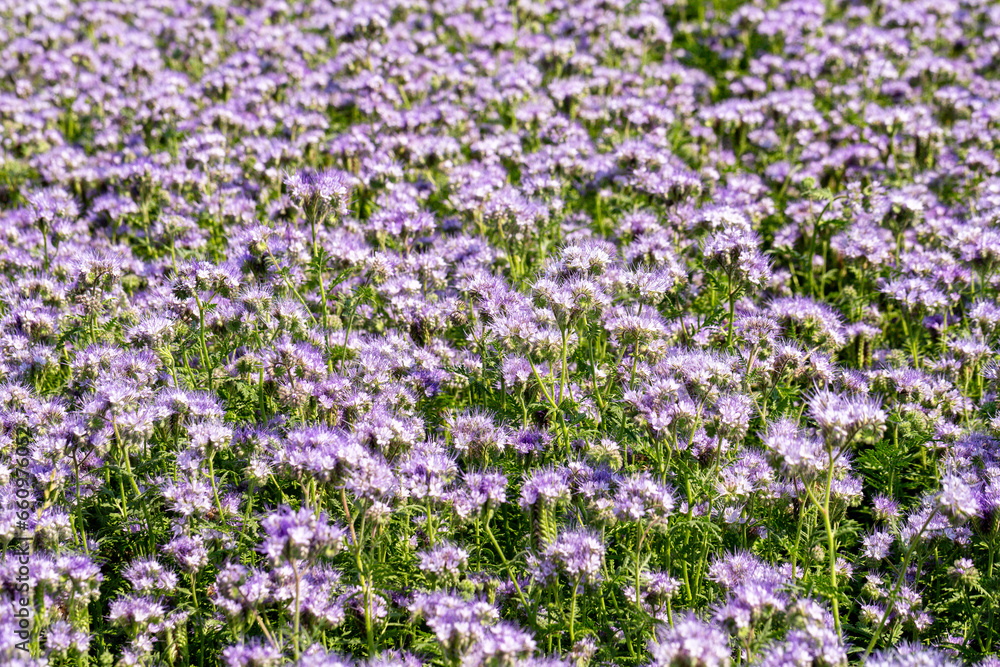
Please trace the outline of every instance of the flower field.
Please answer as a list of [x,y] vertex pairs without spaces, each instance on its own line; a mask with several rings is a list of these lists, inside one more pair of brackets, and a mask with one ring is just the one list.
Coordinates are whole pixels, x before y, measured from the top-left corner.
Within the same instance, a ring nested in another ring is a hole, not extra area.
[[847,667],[1000,666],[1000,76],[1000,5],[989,0],[667,0],[129,0],[0,0],[0,665],[263,667]]

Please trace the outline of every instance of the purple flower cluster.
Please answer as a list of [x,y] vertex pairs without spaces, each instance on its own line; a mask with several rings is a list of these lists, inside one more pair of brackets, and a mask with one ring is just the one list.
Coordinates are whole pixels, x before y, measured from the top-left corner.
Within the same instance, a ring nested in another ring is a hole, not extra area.
[[1000,165],[1000,9],[984,0],[666,2],[247,0],[57,0],[0,5],[0,663],[334,667],[673,665],[995,664],[1000,644]]

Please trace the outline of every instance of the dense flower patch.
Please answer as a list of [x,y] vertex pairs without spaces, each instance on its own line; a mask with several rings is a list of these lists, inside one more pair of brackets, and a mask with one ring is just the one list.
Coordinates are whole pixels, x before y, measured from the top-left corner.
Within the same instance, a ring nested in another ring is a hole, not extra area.
[[664,667],[999,664],[1000,633],[1000,419],[997,415],[1000,229],[1000,6],[987,0],[703,2],[400,0],[383,2],[239,0],[6,0],[0,4],[0,656],[3,665],[460,666],[650,665]]

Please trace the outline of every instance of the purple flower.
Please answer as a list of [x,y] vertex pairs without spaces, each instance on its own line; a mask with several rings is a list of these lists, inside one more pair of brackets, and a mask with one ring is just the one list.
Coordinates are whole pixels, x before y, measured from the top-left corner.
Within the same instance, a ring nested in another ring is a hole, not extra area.
[[703,241],[702,252],[707,264],[718,266],[731,280],[734,288],[745,284],[759,288],[770,280],[771,272],[770,262],[759,250],[760,240],[756,233],[746,227],[734,226],[711,234]]
[[790,477],[806,478],[817,475],[826,470],[828,462],[827,452],[822,440],[810,435],[790,419],[782,418],[768,425],[768,429],[761,437],[767,449],[768,456]]
[[745,435],[748,428],[753,408],[753,399],[749,396],[738,394],[730,394],[719,398],[715,404],[715,419],[718,434],[734,440],[739,440]]
[[290,196],[306,208],[319,206],[331,211],[340,216],[347,216],[350,194],[355,185],[355,179],[349,174],[336,170],[327,170],[313,173],[303,172],[287,175],[284,180]]
[[974,488],[958,475],[949,473],[944,475],[941,480],[941,489],[935,498],[937,508],[955,524],[959,524],[970,519],[979,517],[981,510],[981,505]]
[[49,626],[46,633],[45,650],[58,654],[74,650],[83,653],[87,651],[91,638],[90,634],[73,628],[67,621],[56,621]]
[[530,658],[536,647],[536,642],[531,634],[512,623],[501,621],[495,625],[485,628],[482,636],[464,659],[466,664],[522,664],[523,659]]
[[878,436],[884,428],[887,414],[881,409],[879,401],[865,397],[840,395],[828,390],[818,390],[809,398],[809,414],[816,423],[825,439],[828,447],[834,450],[847,446],[857,434],[867,429],[872,429]]
[[560,533],[556,539],[545,547],[542,557],[548,566],[566,575],[571,581],[592,584],[598,581],[605,553],[604,543],[597,535],[587,530],[575,530]]
[[455,459],[448,454],[442,443],[432,441],[418,445],[399,462],[398,471],[400,494],[403,498],[411,497],[418,501],[427,499],[439,501],[444,498],[458,471]]
[[[643,609],[646,613],[663,623],[669,622],[670,616],[670,609],[669,602],[681,589],[681,581],[664,572],[650,571],[643,571],[641,575],[642,583],[639,598]],[[636,600],[636,593],[633,586],[625,586],[622,591],[627,600]]]
[[874,512],[875,518],[880,521],[892,521],[899,517],[899,503],[893,499],[883,494],[877,494],[872,499],[872,505]]
[[166,611],[163,603],[153,597],[125,595],[111,602],[108,619],[111,623],[124,625],[128,627],[137,628],[145,627],[151,623],[162,620]]
[[225,648],[222,653],[223,660],[227,667],[275,667],[284,661],[283,652],[278,648],[264,641],[260,638],[253,638],[244,643],[241,643]]
[[888,556],[890,548],[895,540],[895,537],[887,531],[876,531],[871,534],[867,535],[862,538],[862,544],[864,548],[863,555],[867,558],[875,560],[882,560]]
[[489,413],[480,411],[472,411],[466,413],[450,416],[446,421],[452,446],[463,455],[477,457],[492,451],[502,453],[508,444],[509,436],[505,429],[494,424],[492,417]]
[[148,557],[134,561],[123,571],[123,575],[132,585],[134,591],[141,594],[162,593],[172,593],[177,586],[178,582],[178,576],[167,569],[154,558]]
[[506,502],[506,488],[508,484],[507,477],[500,472],[492,471],[468,472],[464,475],[464,482],[474,494],[479,503],[496,507]]
[[798,325],[801,333],[826,349],[833,350],[841,348],[847,341],[841,315],[827,305],[802,296],[775,298],[768,307],[771,315],[779,320]]
[[866,664],[872,667],[909,667],[913,665],[926,665],[930,667],[957,667],[962,663],[952,659],[945,653],[939,649],[911,643],[905,641],[894,648],[879,652],[870,657]]
[[466,567],[468,563],[468,552],[454,544],[444,543],[436,546],[430,550],[419,554],[420,562],[419,566],[422,571],[441,577],[452,578],[457,578]]
[[447,657],[460,656],[484,636],[486,627],[494,624],[499,617],[495,608],[487,602],[479,600],[467,601],[459,597],[444,593],[418,593],[409,609],[414,616],[422,617],[436,636]]
[[543,468],[534,472],[526,479],[521,488],[519,505],[525,510],[529,509],[540,503],[546,506],[551,506],[569,500],[570,494],[570,487],[563,471],[552,468]]
[[499,472],[467,472],[463,477],[464,487],[453,494],[456,511],[464,518],[474,517],[482,514],[491,512],[506,502],[506,496],[507,478]]
[[646,522],[661,525],[672,513],[676,503],[673,492],[670,488],[655,481],[649,473],[643,472],[631,476],[620,481],[614,497],[614,511],[616,518],[622,521]]
[[188,434],[192,445],[209,457],[214,452],[227,449],[231,443],[233,435],[233,430],[221,422],[211,421],[202,421],[188,425]]
[[790,628],[783,639],[774,643],[766,649],[759,663],[768,667],[777,667],[792,664],[820,664],[835,667],[844,667],[848,664],[847,653],[840,637],[831,627],[833,619],[818,603],[807,598],[798,601],[786,612]]
[[659,631],[657,642],[651,642],[649,646],[653,659],[650,665],[654,667],[727,667],[731,661],[731,651],[727,634],[719,628],[698,619],[693,613],[689,612],[686,616],[676,619],[673,628],[664,627]]
[[197,535],[178,535],[163,547],[163,551],[173,557],[176,562],[188,573],[194,573],[204,568],[208,563],[208,553],[202,537]]
[[215,594],[212,598],[213,603],[222,609],[227,615],[235,617],[243,613],[257,610],[272,598],[274,586],[270,578],[265,572],[255,569],[249,569],[237,563],[229,563],[220,568],[215,584]]
[[980,574],[972,559],[966,558],[958,558],[948,570],[948,575],[955,580],[963,584],[977,584],[980,578]]
[[304,506],[298,510],[293,510],[285,505],[276,511],[266,514],[260,523],[265,535],[259,551],[264,554],[276,565],[286,562],[303,560],[312,561],[320,556],[337,553],[344,544],[346,532],[341,528],[329,523],[325,514]]
[[[304,651],[297,662],[291,663],[296,667],[353,667],[356,663],[349,658],[327,650],[319,644],[315,644]],[[373,667],[377,665],[387,667],[419,667],[419,663],[415,665],[407,662],[398,663],[390,659],[385,659],[385,664],[378,659],[373,659],[369,664]]]

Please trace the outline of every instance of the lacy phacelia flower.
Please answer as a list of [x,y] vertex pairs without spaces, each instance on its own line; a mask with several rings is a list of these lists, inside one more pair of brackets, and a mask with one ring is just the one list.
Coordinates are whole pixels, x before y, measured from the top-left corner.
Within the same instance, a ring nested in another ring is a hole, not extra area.
[[819,390],[814,393],[809,401],[809,413],[824,437],[828,447],[836,450],[849,444],[856,435],[865,429],[871,429],[876,435],[880,435],[885,426],[886,416],[878,401],[865,397],[843,396],[827,390]]
[[354,186],[354,178],[349,174],[336,170],[326,170],[314,173],[300,172],[287,175],[284,180],[290,196],[306,208],[321,206],[340,216],[347,215],[350,198],[350,194]]
[[605,553],[605,545],[597,535],[587,530],[575,530],[559,534],[555,541],[545,546],[542,556],[543,570],[553,569],[564,574],[572,581],[587,584],[594,584],[599,579]]
[[941,480],[941,489],[935,499],[937,508],[954,523],[959,524],[979,516],[981,511],[981,505],[974,488],[959,476],[955,474],[945,474]]
[[767,431],[761,437],[767,449],[768,457],[780,467],[782,471],[790,477],[804,478],[817,475],[826,470],[829,462],[828,453],[823,440],[810,434],[799,427],[797,423],[787,418],[783,418],[769,424]]
[[266,536],[259,549],[275,564],[295,560],[313,561],[320,556],[335,554],[344,544],[346,534],[344,529],[329,523],[325,514],[306,507],[294,510],[288,507],[283,507],[261,519],[261,526]]
[[614,497],[614,512],[617,519],[624,521],[662,523],[672,514],[676,503],[673,492],[670,488],[655,481],[650,474],[645,472],[633,475],[620,481]]
[[465,569],[468,563],[468,552],[453,544],[441,544],[426,552],[419,554],[420,562],[419,566],[422,571],[442,577],[454,579]]
[[728,634],[719,628],[698,619],[692,612],[685,616],[675,620],[673,627],[660,629],[657,642],[651,642],[649,648],[653,658],[651,667],[726,667],[732,662]]

